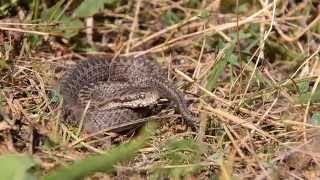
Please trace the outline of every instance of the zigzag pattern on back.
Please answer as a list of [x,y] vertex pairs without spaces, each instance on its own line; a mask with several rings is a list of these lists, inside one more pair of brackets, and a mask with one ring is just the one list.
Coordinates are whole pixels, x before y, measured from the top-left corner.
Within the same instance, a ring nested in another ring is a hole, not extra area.
[[138,88],[130,86],[127,82],[102,82],[101,81],[94,84],[92,82],[89,86],[85,86],[80,90],[78,99],[79,103],[85,106],[90,99],[92,107],[107,110],[107,109],[124,108],[122,107],[130,108],[134,108],[145,107],[156,103],[159,98],[159,96],[157,92],[149,88],[147,89]]
[[92,59],[94,60],[90,60],[82,61],[76,65],[70,71],[66,73],[60,84],[60,91],[64,98],[66,103],[76,103],[79,92],[82,87],[91,83],[95,83],[99,81],[103,81],[108,79],[109,77],[109,70],[110,62],[103,59]]

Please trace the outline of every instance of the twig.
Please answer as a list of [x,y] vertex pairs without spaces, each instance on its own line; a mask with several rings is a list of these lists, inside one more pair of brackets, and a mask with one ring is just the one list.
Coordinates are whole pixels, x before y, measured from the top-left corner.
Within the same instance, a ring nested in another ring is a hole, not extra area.
[[137,0],[135,12],[134,20],[133,20],[129,36],[129,38],[126,49],[126,53],[129,53],[131,44],[132,43],[132,39],[135,31],[138,25],[138,21],[139,17],[140,8],[142,0]]

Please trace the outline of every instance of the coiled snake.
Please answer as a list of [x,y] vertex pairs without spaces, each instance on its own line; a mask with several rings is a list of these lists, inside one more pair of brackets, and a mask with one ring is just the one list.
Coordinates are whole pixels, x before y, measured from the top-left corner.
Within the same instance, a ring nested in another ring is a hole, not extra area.
[[73,124],[79,123],[82,114],[88,104],[87,112],[85,118],[84,129],[88,132],[95,132],[99,130],[111,127],[119,127],[128,122],[134,122],[138,119],[143,117],[144,108],[156,104],[160,97],[166,98],[174,102],[183,117],[190,126],[195,127],[194,117],[188,109],[184,97],[176,88],[174,84],[167,79],[165,74],[158,64],[144,57],[137,58],[122,58],[110,59],[98,58],[86,60],[81,62],[76,65],[69,71],[65,74],[60,83],[60,92],[64,100],[63,108],[66,122]]

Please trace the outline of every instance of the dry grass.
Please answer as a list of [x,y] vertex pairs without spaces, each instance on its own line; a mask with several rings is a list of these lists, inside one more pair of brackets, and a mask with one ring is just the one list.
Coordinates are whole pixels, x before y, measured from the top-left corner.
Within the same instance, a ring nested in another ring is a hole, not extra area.
[[[137,0],[124,3],[111,10],[104,10],[96,16],[84,19],[87,27],[71,40],[63,39],[60,35],[50,31],[50,25],[43,28],[37,24],[27,24],[28,15],[32,12],[19,10],[20,16],[4,17],[0,25],[0,43],[7,45],[1,47],[0,80],[1,93],[0,97],[2,121],[0,123],[1,143],[0,153],[19,152],[29,152],[40,158],[42,167],[46,170],[81,158],[90,153],[101,153],[103,148],[91,144],[60,123],[61,104],[59,95],[56,90],[59,79],[69,65],[89,55],[109,55],[138,56],[147,54],[167,68],[170,76],[186,94],[187,99],[191,102],[190,109],[198,115],[201,126],[199,132],[186,132],[171,109],[160,114],[169,121],[163,121],[152,143],[141,151],[134,161],[117,166],[117,174],[111,176],[126,179],[153,177],[163,176],[181,170],[193,172],[188,179],[195,179],[199,176],[203,179],[209,179],[215,176],[225,180],[234,177],[242,179],[277,179],[281,177],[293,179],[314,179],[320,177],[319,157],[320,135],[315,129],[319,128],[319,96],[320,66],[319,62],[320,38],[320,4],[315,1],[255,1],[251,4],[239,1],[238,9],[245,9],[237,14],[232,9],[238,6],[231,1],[191,1],[199,3],[192,7],[188,1],[147,1]],[[163,156],[167,151],[163,147],[170,139],[196,138],[203,150],[196,160],[171,163],[169,157]],[[118,135],[109,132],[107,138],[97,139],[115,144],[124,142],[132,138],[132,133]],[[17,19],[25,17],[21,13],[26,16],[23,22],[12,23]],[[37,39],[42,41],[41,46],[34,46]],[[110,176],[98,174],[97,176],[106,178]],[[95,52],[90,51],[91,46],[95,48]]]

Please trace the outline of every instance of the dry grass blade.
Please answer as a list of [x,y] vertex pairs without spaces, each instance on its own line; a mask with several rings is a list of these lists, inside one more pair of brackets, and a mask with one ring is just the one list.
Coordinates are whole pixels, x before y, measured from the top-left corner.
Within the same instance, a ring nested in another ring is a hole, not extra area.
[[[221,109],[216,109],[209,106],[205,106],[204,109],[205,109],[217,116],[220,117],[219,119],[225,122],[229,122],[230,121],[234,123],[249,129],[257,132],[261,135],[265,137],[269,138],[273,140],[278,141],[275,137],[272,136],[268,133],[260,129],[252,123],[244,120],[225,111]],[[227,119],[228,121],[225,120]]]

